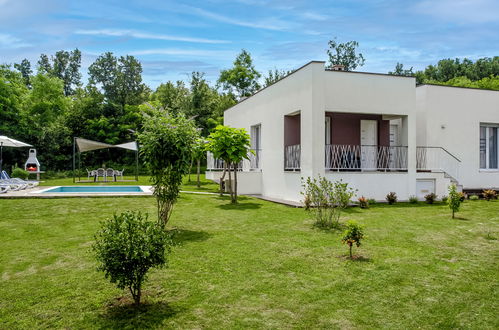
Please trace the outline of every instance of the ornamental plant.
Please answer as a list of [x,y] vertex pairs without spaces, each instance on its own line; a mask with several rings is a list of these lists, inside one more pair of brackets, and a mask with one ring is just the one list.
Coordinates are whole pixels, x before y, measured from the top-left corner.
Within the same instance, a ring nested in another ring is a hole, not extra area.
[[358,224],[354,221],[348,221],[346,225],[347,228],[343,234],[342,243],[347,244],[349,247],[349,254],[351,259],[353,257],[352,252],[352,248],[354,244],[358,247],[360,247],[361,243],[361,241],[365,238],[363,228],[362,226]]
[[483,190],[482,195],[485,200],[489,201],[497,198],[497,192],[495,190],[491,189],[486,189],[488,190]]
[[335,228],[339,228],[339,220],[342,212],[349,204],[350,199],[356,193],[353,189],[349,187],[347,183],[343,183],[341,180],[332,182],[319,175],[318,178],[312,178],[308,177],[306,181],[302,180],[302,185],[303,189],[301,193],[304,197],[304,201],[305,209],[311,213],[315,219],[315,225],[319,227],[328,229]]
[[367,209],[369,208],[369,202],[367,198],[363,196],[362,196],[358,198],[359,206],[360,208]]
[[462,201],[462,197],[460,193],[458,191],[457,193],[457,188],[455,184],[453,184],[449,186],[448,191],[449,192],[448,199],[448,205],[452,212],[452,217],[454,220],[455,216],[455,212],[458,212]]
[[198,133],[194,125],[194,122],[188,119],[182,114],[174,116],[163,110],[153,110],[152,115],[145,115],[143,126],[143,130],[138,134],[138,139],[141,147],[140,152],[145,164],[150,172],[153,189],[153,193],[157,201],[158,221],[165,227],[169,219],[175,203],[178,197],[183,176],[188,173],[193,153],[193,147],[198,136]]
[[140,304],[143,282],[147,279],[147,274],[150,268],[159,268],[165,266],[167,262],[166,254],[170,251],[172,243],[170,236],[165,232],[160,224],[148,220],[148,214],[143,215],[139,212],[126,211],[102,222],[100,230],[96,233],[93,248],[98,264],[98,270],[103,271],[106,278],[120,289],[128,288],[136,305]]
[[389,205],[391,205],[397,202],[398,197],[397,196],[395,192],[390,192],[390,193],[386,195],[386,199]]
[[409,203],[413,204],[417,204],[419,200],[418,200],[417,196],[412,195],[410,196],[409,197]]
[[[249,159],[248,153],[250,152],[250,137],[244,128],[233,128],[228,126],[218,125],[208,138],[208,142],[206,145],[206,150],[211,152],[215,158],[222,159],[225,163],[228,172],[229,180],[228,179],[230,197],[233,204],[237,203],[237,168],[239,163],[244,159]],[[232,184],[232,179],[231,175],[232,171],[234,175],[234,184]],[[223,176],[221,180],[225,177]]]
[[433,204],[435,201],[437,197],[438,196],[434,193],[431,193],[424,196],[424,197],[427,204]]

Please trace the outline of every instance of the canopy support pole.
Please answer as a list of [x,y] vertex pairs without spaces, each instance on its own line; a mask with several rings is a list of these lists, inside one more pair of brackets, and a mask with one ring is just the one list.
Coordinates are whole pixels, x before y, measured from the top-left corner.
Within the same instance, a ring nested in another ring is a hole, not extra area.
[[138,169],[139,165],[138,158],[138,150],[136,150],[135,153],[136,166],[135,177],[135,181],[138,181]]
[[0,173],[2,172],[3,168],[3,142],[0,142]]
[[78,152],[78,174],[79,182],[81,182],[81,152]]
[[73,141],[73,183],[75,183],[75,159],[76,143],[76,139],[74,136]]

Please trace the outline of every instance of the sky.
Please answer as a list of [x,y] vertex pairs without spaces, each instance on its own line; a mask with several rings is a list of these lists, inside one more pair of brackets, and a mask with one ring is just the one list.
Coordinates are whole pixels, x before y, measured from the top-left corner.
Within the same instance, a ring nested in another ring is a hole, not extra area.
[[71,50],[78,47],[82,52],[82,70],[85,79],[88,66],[101,54],[109,51],[118,56],[129,54],[138,58],[143,66],[143,79],[152,89],[169,80],[188,80],[192,71],[204,72],[207,79],[215,84],[220,70],[230,68],[235,57],[243,48],[251,53],[257,70],[265,74],[269,69],[293,70],[312,60],[327,60],[328,41],[336,37],[339,42],[355,40],[360,44],[358,50],[366,59],[365,65],[356,71],[385,73],[394,69],[397,61],[415,69],[421,69],[444,58],[475,58],[499,56],[499,0],[345,0],[329,1],[297,0],[275,1],[253,0],[156,1],[150,0],[126,1],[87,0],[80,1],[40,0],[0,0],[0,63],[17,63],[26,58],[35,64],[41,53],[52,54],[59,50]]

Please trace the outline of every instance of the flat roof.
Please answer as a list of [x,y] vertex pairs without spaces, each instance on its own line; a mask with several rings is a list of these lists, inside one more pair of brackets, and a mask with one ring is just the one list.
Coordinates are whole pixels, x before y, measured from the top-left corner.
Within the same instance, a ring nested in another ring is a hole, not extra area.
[[442,87],[457,88],[474,90],[478,90],[495,92],[499,92],[499,90],[488,89],[473,87],[455,86],[450,85],[446,85],[427,83],[423,83],[425,84],[418,84],[416,87],[416,88],[424,86],[431,86]]

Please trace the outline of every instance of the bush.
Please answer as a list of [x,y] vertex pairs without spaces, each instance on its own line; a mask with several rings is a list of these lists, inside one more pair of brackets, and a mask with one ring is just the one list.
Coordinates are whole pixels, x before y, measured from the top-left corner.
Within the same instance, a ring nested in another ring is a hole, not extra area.
[[358,248],[361,244],[361,240],[364,239],[364,235],[363,228],[362,226],[353,221],[348,221],[346,225],[347,228],[343,234],[342,243],[347,244],[349,247],[349,254],[351,259],[352,257],[352,247],[354,243]]
[[319,175],[318,179],[308,177],[306,181],[302,183],[303,190],[301,193],[304,197],[305,208],[312,213],[315,219],[315,225],[324,228],[339,228],[339,221],[342,210],[347,207],[354,194],[354,190],[348,187],[348,184],[341,181],[332,182]]
[[497,198],[497,193],[496,191],[492,189],[487,189],[489,190],[483,190],[482,195],[485,200],[489,201]]
[[431,193],[429,194],[428,194],[424,196],[426,203],[431,204],[433,204],[437,198],[437,195],[435,193]]
[[417,204],[419,200],[418,200],[417,196],[416,196],[413,195],[409,197],[409,202],[412,204]]
[[443,197],[442,195],[441,201],[445,203],[447,203],[448,199],[448,196],[444,195]]
[[449,194],[448,203],[449,207],[452,211],[452,218],[455,218],[455,212],[459,211],[460,205],[464,199],[462,201],[462,195],[465,195],[462,193],[457,192],[457,188],[455,184],[453,184],[449,186]]
[[358,199],[359,205],[359,207],[365,209],[369,208],[369,201],[363,196]]
[[388,203],[389,204],[391,205],[397,202],[397,196],[395,192],[390,192],[390,193],[386,195],[386,199]]
[[172,243],[170,236],[163,230],[161,224],[148,221],[148,215],[143,216],[140,212],[127,211],[103,222],[100,229],[95,236],[95,241],[93,248],[99,265],[98,270],[103,271],[106,277],[120,289],[129,288],[136,305],[140,304],[142,283],[146,280],[148,269],[155,267],[162,267],[167,263],[166,253],[170,251]]
[[469,199],[474,201],[479,200],[479,196],[477,195],[471,195],[469,198]]
[[29,175],[29,172],[20,168],[15,168],[12,170],[11,177],[14,178],[19,178],[25,180],[27,180]]
[[369,200],[368,198],[368,203],[371,205],[373,205],[377,203],[376,199],[372,198],[370,198]]
[[467,197],[467,195],[463,192],[458,192],[458,195],[461,202],[464,202]]

